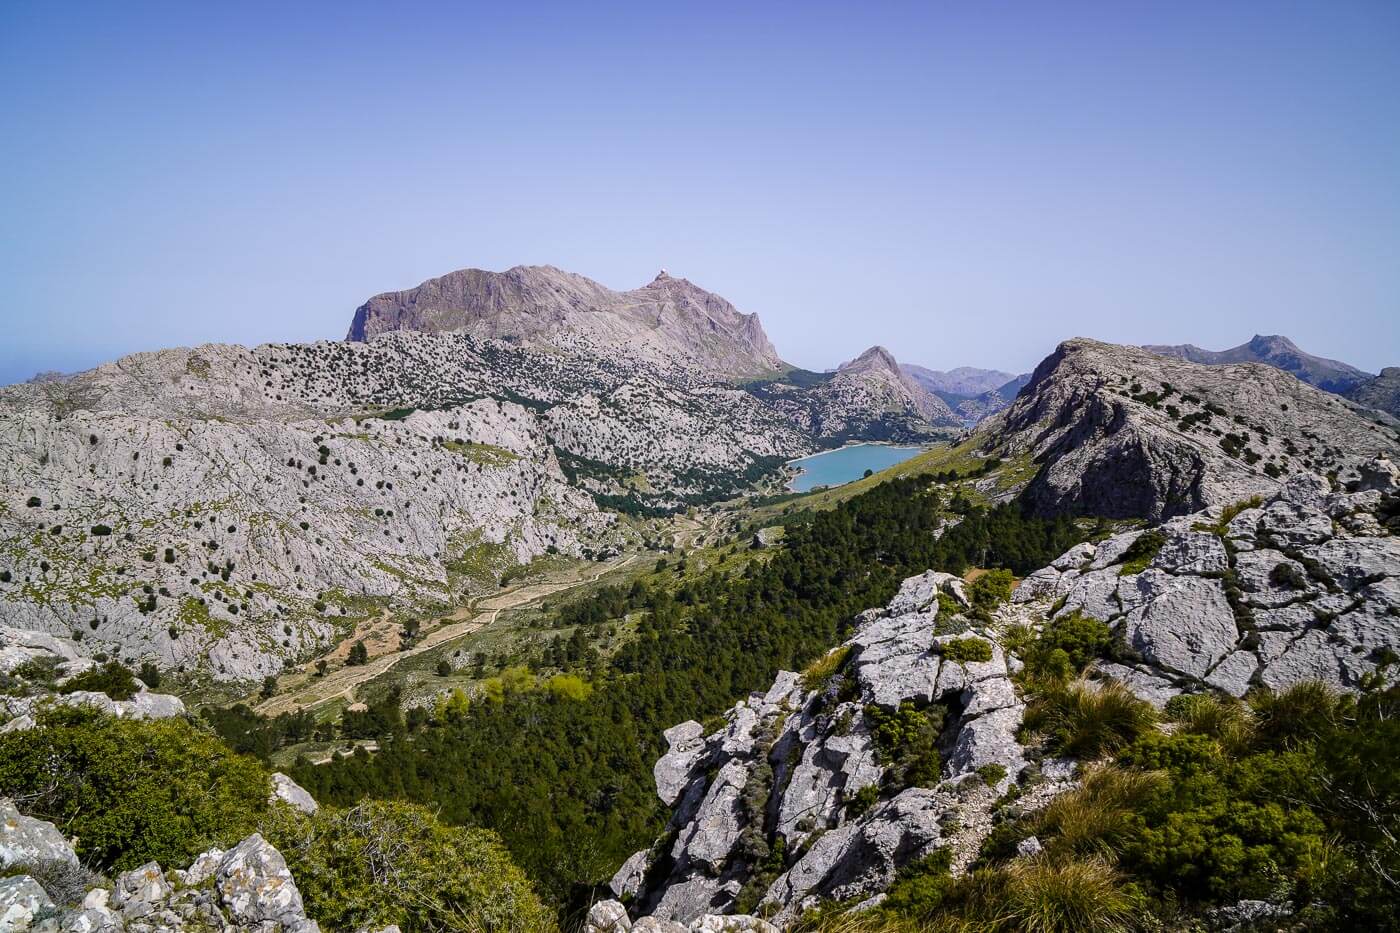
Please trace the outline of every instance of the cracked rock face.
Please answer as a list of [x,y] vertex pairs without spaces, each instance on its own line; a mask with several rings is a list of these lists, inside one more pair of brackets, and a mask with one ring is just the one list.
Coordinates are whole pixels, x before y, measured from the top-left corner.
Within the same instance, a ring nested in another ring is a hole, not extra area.
[[[613,880],[613,891],[633,895],[634,929],[697,929],[707,915],[731,915],[744,903],[764,903],[781,925],[818,897],[857,898],[874,894],[889,884],[899,866],[948,842],[942,821],[969,806],[957,786],[984,765],[999,764],[1006,774],[978,798],[977,806],[988,807],[1027,765],[1015,736],[1025,710],[1009,677],[1008,657],[989,632],[972,633],[992,643],[989,661],[960,663],[944,659],[941,647],[955,636],[937,634],[940,593],[965,606],[963,581],[951,575],[931,572],[906,580],[887,608],[861,613],[856,631],[841,649],[846,660],[826,683],[805,683],[797,674],[782,671],[767,694],[755,694],[728,711],[725,726],[706,737],[697,723],[684,723],[665,733],[671,749],[655,768],[659,797],[674,808],[667,874],[649,890],[638,887],[647,871],[645,851],[634,855]],[[947,706],[947,766],[935,788],[894,786],[890,766],[875,743],[866,709],[896,710],[906,703],[918,708],[937,703]],[[778,875],[755,877],[756,863],[781,839],[788,854]],[[598,916],[597,929],[626,928],[610,906]],[[854,799],[875,793],[868,810],[852,809]]]
[[1160,356],[1140,349],[1077,339],[1064,342],[1042,362],[1011,406],[981,424],[983,446],[1004,455],[1032,457],[1044,466],[1026,488],[1026,501],[1041,514],[1077,514],[1156,521],[1279,491],[1279,476],[1307,470],[1320,474],[1353,467],[1378,453],[1400,456],[1400,436],[1395,419],[1347,402],[1267,365],[1249,364],[1210,366]]
[[1062,614],[1077,611],[1114,625],[1142,658],[1141,666],[1100,665],[1099,671],[1121,680],[1158,706],[1181,689],[1211,687],[1239,697],[1255,684],[1280,689],[1306,679],[1320,679],[1338,689],[1355,689],[1386,651],[1400,651],[1400,476],[1388,460],[1378,459],[1339,475],[1337,489],[1323,478],[1305,474],[1287,478],[1273,495],[1248,508],[1236,509],[1226,528],[1218,527],[1225,505],[1160,526],[1163,542],[1145,570],[1124,575],[1120,538],[1104,541],[1086,570],[1082,545],[1022,582],[1014,598],[1018,605],[1035,605],[1063,592]]

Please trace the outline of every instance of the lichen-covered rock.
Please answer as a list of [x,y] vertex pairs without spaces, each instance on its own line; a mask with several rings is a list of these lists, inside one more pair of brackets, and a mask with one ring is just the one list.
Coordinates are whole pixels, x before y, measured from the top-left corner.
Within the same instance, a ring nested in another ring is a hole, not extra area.
[[24,931],[29,929],[36,915],[54,910],[54,905],[42,887],[32,878],[26,875],[0,877],[0,931]]
[[215,883],[221,903],[235,923],[250,924],[265,922],[279,923],[286,927],[306,924],[305,911],[299,891],[282,855],[258,834],[253,834],[222,855],[215,876]]
[[11,798],[0,798],[0,870],[59,862],[78,867],[79,860],[71,845],[53,823],[30,817],[20,813]]

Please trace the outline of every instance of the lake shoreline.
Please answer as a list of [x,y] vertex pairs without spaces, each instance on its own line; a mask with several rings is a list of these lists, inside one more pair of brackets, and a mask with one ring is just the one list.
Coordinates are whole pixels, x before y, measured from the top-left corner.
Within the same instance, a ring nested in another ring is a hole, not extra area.
[[[877,473],[931,449],[930,445],[906,444],[872,441],[857,441],[802,457],[785,462],[785,469],[795,471],[784,486],[791,492],[810,492],[820,488],[829,488],[846,484],[862,478],[866,469]],[[808,467],[831,456],[863,448],[878,453],[874,461],[854,463],[848,470],[841,470],[839,464],[836,468],[837,472],[827,481],[815,481],[806,488],[796,488],[801,479],[817,472]],[[907,455],[890,459],[884,452],[908,452]]]

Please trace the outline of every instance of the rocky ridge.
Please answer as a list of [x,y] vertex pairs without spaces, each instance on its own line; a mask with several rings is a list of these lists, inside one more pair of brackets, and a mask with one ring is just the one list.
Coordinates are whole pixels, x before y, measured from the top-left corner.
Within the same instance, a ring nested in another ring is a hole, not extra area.
[[1255,364],[1207,366],[1081,338],[1064,342],[1038,368],[1011,406],[980,425],[976,436],[982,449],[1006,458],[1023,458],[1041,466],[1025,491],[1025,502],[1042,514],[1064,513],[1158,520],[1278,491],[1282,476],[1301,470],[1330,474],[1377,456],[1400,454],[1400,423],[1307,385],[1272,367]]
[[817,440],[823,446],[835,446],[850,440],[864,439],[915,442],[951,436],[951,430],[962,423],[944,402],[902,371],[889,351],[877,345],[809,386],[776,379],[749,385],[749,390]]
[[1345,394],[1358,385],[1372,378],[1371,374],[1345,363],[1305,353],[1286,337],[1278,335],[1256,335],[1244,344],[1222,351],[1208,351],[1192,345],[1149,345],[1142,348],[1154,353],[1208,365],[1221,365],[1243,363],[1261,363],[1284,371],[1311,385],[1332,393]]
[[[831,655],[821,678],[781,672],[770,690],[734,705],[721,728],[708,734],[698,722],[683,723],[665,733],[671,750],[655,766],[658,795],[673,811],[667,835],[652,849],[638,852],[617,872],[611,887],[642,918],[699,929],[709,917],[756,910],[781,927],[822,897],[856,901],[880,893],[900,865],[943,846],[954,846],[968,863],[988,828],[987,811],[1027,763],[1015,737],[1024,709],[1009,676],[1016,666],[989,629],[976,629],[960,614],[940,619],[940,604],[959,606],[965,599],[962,582],[952,575],[930,572],[907,580],[887,607],[861,614],[854,635]],[[944,719],[937,743],[944,755],[942,779],[929,787],[905,786],[897,776],[901,767],[879,740],[880,714],[922,715],[935,707]],[[627,929],[626,914],[611,902],[594,910],[595,929]],[[985,646],[985,660],[954,660],[954,648],[971,640]],[[743,916],[737,929],[758,922]]]
[[[1053,618],[1076,612],[1110,623],[1128,654],[1090,669],[1093,679],[1117,681],[1160,708],[1176,694],[1218,691],[1237,697],[1256,686],[1279,689],[1310,679],[1350,691],[1400,646],[1400,469],[1382,458],[1338,477],[1339,487],[1314,474],[1292,475],[1271,495],[1076,546],[1021,582],[990,625],[976,626],[963,613],[962,580],[932,571],[907,580],[887,607],[858,616],[854,635],[805,676],[782,671],[769,690],[734,705],[717,731],[688,721],[665,732],[670,751],[655,764],[658,795],[673,811],[666,836],[625,863],[610,883],[616,898],[593,905],[590,933],[623,930],[763,929],[788,927],[808,908],[833,900],[857,910],[877,903],[901,867],[943,846],[951,850],[954,874],[967,870],[991,826],[1000,795],[1016,784],[1018,812],[1032,812],[1077,783],[1077,766],[1019,743],[1025,703],[1013,678],[1021,663],[1000,641],[1008,626],[1040,627]],[[939,709],[941,768],[936,778],[910,784],[879,742],[883,716]],[[972,656],[952,646],[979,639],[987,649]],[[1034,857],[1030,839],[1020,855]]]
[[755,314],[744,315],[726,300],[662,270],[648,286],[618,293],[582,276],[548,266],[518,266],[500,273],[469,268],[427,281],[412,289],[376,295],[356,310],[347,339],[361,342],[390,331],[456,332],[550,348],[560,335],[585,335],[598,344],[650,362],[680,362],[707,375],[722,378],[754,377],[773,372],[784,366]]
[[1346,393],[1346,397],[1359,405],[1381,411],[1394,417],[1400,419],[1400,367],[1385,367],[1375,379],[1358,384]]
[[585,341],[547,355],[467,336],[401,333],[360,344],[213,346],[138,354],[62,381],[0,389],[0,622],[83,640],[83,648],[239,680],[272,673],[287,659],[322,651],[352,620],[390,604],[441,606],[494,581],[505,569],[550,552],[592,557],[619,551],[631,534],[587,494],[627,492],[637,476],[659,505],[736,492],[783,459],[815,449],[799,429],[741,389],[603,354]]
[[[118,875],[110,881],[84,871],[69,841],[52,823],[23,815],[8,798],[0,798],[0,887],[0,930],[39,933],[174,933],[198,931],[316,933],[320,925],[307,917],[302,897],[281,853],[259,834],[253,834],[226,851],[214,848],[201,854],[186,868],[167,872],[155,861]],[[285,784],[296,785],[283,775],[276,776]],[[310,798],[298,786],[301,797]]]

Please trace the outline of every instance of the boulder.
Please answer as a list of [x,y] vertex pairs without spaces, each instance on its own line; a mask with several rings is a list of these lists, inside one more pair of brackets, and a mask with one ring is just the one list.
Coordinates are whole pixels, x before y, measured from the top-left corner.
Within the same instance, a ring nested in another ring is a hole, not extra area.
[[594,903],[590,908],[584,926],[584,933],[620,933],[631,929],[632,924],[623,905],[616,900],[605,900]]
[[275,771],[271,776],[271,792],[269,798],[269,803],[274,804],[280,801],[306,814],[314,814],[319,808],[318,804],[308,791],[303,788],[287,775]]
[[650,850],[643,848],[628,858],[613,876],[609,883],[610,888],[616,897],[633,897],[639,892],[649,865]]
[[55,906],[42,887],[32,878],[26,875],[0,878],[0,931],[26,931],[37,914],[52,911]]
[[669,745],[669,751],[653,765],[658,796],[666,806],[674,805],[693,778],[696,767],[707,758],[709,749],[704,739],[704,730],[699,722],[691,720],[666,730],[663,734]]
[[222,856],[215,874],[215,884],[221,904],[235,923],[251,925],[266,922],[280,923],[285,927],[306,924],[305,911],[299,891],[282,855],[258,833],[248,837]]
[[1149,570],[1135,577],[1146,604],[1127,615],[1125,631],[1129,645],[1159,667],[1201,678],[1234,647],[1239,638],[1234,616],[1219,580],[1189,576],[1175,577],[1158,570]]
[[10,798],[0,798],[0,870],[60,862],[78,868],[79,859],[68,841],[53,823],[25,816],[18,811]]
[[1094,670],[1098,675],[1111,678],[1124,684],[1138,696],[1150,703],[1159,710],[1164,708],[1168,701],[1182,692],[1171,680],[1160,675],[1118,663],[1102,662],[1096,665]]

